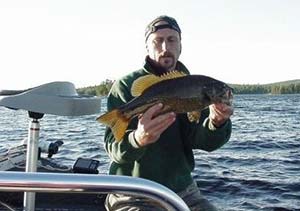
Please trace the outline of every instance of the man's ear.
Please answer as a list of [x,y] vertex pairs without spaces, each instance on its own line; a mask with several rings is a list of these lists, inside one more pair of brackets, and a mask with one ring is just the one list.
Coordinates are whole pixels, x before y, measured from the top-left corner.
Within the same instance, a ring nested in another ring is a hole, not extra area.
[[182,43],[180,41],[180,55],[182,51]]

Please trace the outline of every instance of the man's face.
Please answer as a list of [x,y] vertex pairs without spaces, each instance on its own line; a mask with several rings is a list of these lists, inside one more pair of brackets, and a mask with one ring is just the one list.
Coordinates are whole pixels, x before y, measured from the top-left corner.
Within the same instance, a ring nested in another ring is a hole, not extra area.
[[[160,29],[150,35],[146,43],[146,47],[150,58],[151,59],[163,68],[168,71],[173,71],[176,65],[176,64],[181,52],[181,41],[178,32],[172,29],[166,28],[164,29]],[[158,26],[159,24],[165,24],[165,22],[159,22]]]

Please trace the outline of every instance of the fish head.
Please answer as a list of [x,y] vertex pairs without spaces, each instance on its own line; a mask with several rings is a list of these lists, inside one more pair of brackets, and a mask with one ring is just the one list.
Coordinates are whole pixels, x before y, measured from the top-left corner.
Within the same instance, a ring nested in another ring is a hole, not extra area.
[[205,88],[204,91],[205,96],[209,99],[211,103],[223,103],[228,105],[232,105],[233,97],[233,88],[226,84],[226,83],[219,81],[215,80]]

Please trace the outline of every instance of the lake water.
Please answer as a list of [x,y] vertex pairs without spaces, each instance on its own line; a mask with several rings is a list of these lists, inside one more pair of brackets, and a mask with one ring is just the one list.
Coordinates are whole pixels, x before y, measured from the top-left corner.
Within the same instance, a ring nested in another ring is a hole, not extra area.
[[[234,100],[235,112],[232,118],[233,128],[231,140],[219,150],[209,153],[195,149],[196,167],[193,175],[197,181],[199,187],[208,200],[223,210],[300,210],[300,95],[237,95]],[[106,174],[109,164],[109,160],[103,148],[103,141],[104,127],[94,120],[99,115],[93,115],[78,117],[61,117],[47,114],[40,122],[41,126],[40,137],[45,140],[63,140],[64,144],[60,149],[59,153],[52,158],[61,164],[72,165],[77,157],[86,157],[101,160],[99,170],[101,174]],[[25,111],[15,111],[0,107],[0,151],[19,144],[21,140],[27,137],[27,130],[29,122]]]

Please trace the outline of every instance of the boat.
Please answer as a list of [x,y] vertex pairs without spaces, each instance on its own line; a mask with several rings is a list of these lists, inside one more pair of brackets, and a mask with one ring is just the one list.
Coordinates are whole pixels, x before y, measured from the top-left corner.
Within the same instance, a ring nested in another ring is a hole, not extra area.
[[51,159],[55,154],[59,153],[59,149],[64,143],[59,140],[50,142],[39,139],[40,121],[44,115],[50,114],[60,116],[78,116],[95,114],[100,112],[101,105],[101,101],[100,97],[81,95],[78,94],[75,87],[71,82],[63,81],[55,81],[31,88],[23,90],[4,90],[0,91],[0,106],[15,110],[21,109],[27,111],[29,119],[28,137],[18,145],[0,152],[0,210],[23,210],[27,211],[42,210],[81,210],[105,210],[104,203],[106,194],[113,193],[128,194],[147,197],[155,201],[167,210],[189,210],[185,203],[173,192],[167,188],[154,182],[139,178],[111,175],[103,175],[99,174],[97,169],[99,164],[98,160],[78,157],[73,166],[70,166],[55,162]]

